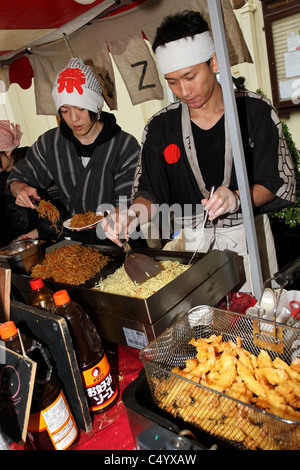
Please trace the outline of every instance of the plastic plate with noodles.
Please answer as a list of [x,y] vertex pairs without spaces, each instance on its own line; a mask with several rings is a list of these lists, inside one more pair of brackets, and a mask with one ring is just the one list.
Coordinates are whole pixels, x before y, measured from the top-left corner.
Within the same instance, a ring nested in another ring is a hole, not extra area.
[[[86,217],[87,222],[85,223],[77,224],[72,222],[73,217],[63,222],[64,227],[70,230],[81,230],[90,228],[97,225],[99,221],[103,218],[103,214],[98,212],[94,213],[80,214],[76,214],[76,216],[82,216],[80,221],[84,221],[84,217]],[[93,219],[97,218],[97,220]],[[89,224],[89,220],[90,218],[90,222]]]

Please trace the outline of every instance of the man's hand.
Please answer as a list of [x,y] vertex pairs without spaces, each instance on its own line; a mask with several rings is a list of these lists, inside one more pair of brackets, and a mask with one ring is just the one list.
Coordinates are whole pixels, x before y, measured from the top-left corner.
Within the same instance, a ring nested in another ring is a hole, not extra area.
[[237,193],[230,190],[224,186],[219,186],[210,199],[204,199],[200,202],[205,206],[205,210],[209,213],[208,220],[213,220],[221,215],[228,213],[234,213],[239,209],[240,205],[240,201],[239,197]]
[[36,188],[30,186],[25,183],[18,181],[14,181],[10,186],[10,190],[13,195],[15,198],[15,203],[20,206],[30,208],[35,210],[37,206],[31,201],[30,196],[34,197],[35,199],[39,200],[41,199],[37,192]]
[[122,247],[120,240],[128,240],[130,235],[135,229],[139,222],[137,217],[134,211],[123,207],[119,206],[112,211],[103,218],[100,222],[105,233],[107,238],[109,239],[119,246]]

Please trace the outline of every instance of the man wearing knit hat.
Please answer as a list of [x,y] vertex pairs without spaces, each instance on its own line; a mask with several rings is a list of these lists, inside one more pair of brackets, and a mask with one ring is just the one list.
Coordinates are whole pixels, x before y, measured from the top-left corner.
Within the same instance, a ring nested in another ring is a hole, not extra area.
[[[102,111],[103,101],[101,88],[92,69],[74,57],[58,75],[54,83],[52,95],[57,111],[61,118],[59,128],[52,129],[43,134],[29,150],[25,160],[19,163],[12,171],[8,182],[18,205],[34,208],[29,196],[38,197],[38,188],[46,188],[53,180],[57,186],[60,196],[69,216],[90,211],[96,212],[100,204],[117,205],[120,198],[129,198],[139,151],[139,144],[133,136],[125,132],[117,125],[114,115]],[[62,234],[74,238],[82,237],[67,230]],[[86,241],[94,242],[97,235],[90,233],[90,237],[86,236]]]
[[[224,105],[222,88],[217,79],[218,64],[213,41],[207,23],[198,11],[184,11],[165,18],[157,31],[152,47],[155,54],[158,67],[178,100],[152,117],[145,128],[142,140],[142,147],[134,184],[134,200],[131,210],[136,212],[142,225],[148,220],[154,221],[162,206],[172,207],[176,228],[184,234],[185,250],[193,252],[197,250],[206,254],[210,249],[229,250],[243,259],[240,290],[252,293],[251,274],[249,268],[248,254],[237,180],[234,169],[231,145]],[[295,198],[295,181],[292,161],[286,145],[279,120],[269,101],[254,93],[239,90],[236,97],[254,212],[263,271],[264,281],[277,271],[276,255],[268,218],[266,213],[292,204]],[[125,231],[129,221],[124,217],[116,226],[103,225],[108,237],[118,243],[118,230]],[[209,212],[207,228],[203,228],[203,209]],[[213,196],[208,200],[211,186],[216,186]]]

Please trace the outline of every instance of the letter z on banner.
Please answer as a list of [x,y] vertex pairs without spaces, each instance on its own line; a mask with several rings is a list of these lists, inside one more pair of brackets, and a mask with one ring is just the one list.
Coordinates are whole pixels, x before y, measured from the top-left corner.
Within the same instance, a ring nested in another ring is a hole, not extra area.
[[145,101],[156,99],[163,100],[163,89],[159,79],[159,77],[155,62],[143,37],[132,37],[128,42],[121,54],[117,53],[113,43],[108,44],[112,55],[125,84],[131,99],[133,105],[139,104]]

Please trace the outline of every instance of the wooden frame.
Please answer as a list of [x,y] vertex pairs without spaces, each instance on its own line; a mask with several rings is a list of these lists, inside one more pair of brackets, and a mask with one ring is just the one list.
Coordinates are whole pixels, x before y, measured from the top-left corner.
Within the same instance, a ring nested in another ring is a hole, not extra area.
[[2,268],[1,266],[0,271],[0,323],[8,321],[10,318],[10,302],[11,282],[11,271],[10,269]]
[[[284,99],[280,98],[279,85],[279,80],[277,72],[277,67],[274,44],[273,32],[272,28],[275,22],[281,19],[287,18],[287,19],[293,15],[300,13],[300,9],[299,0],[283,0],[279,2],[278,0],[261,0],[262,4],[265,28],[266,41],[270,74],[272,93],[272,99],[274,107],[276,108],[280,117],[286,119],[290,117],[290,112],[300,111],[300,101],[299,97],[296,99]],[[298,75],[295,80],[299,79]]]

